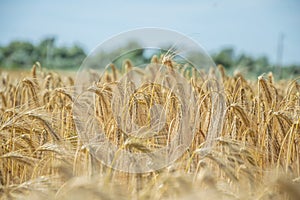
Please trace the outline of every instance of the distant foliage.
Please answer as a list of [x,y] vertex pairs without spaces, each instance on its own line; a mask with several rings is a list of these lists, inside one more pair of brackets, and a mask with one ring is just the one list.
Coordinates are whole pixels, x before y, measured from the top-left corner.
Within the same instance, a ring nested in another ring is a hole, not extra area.
[[63,69],[78,68],[86,56],[85,52],[80,46],[76,45],[69,47],[58,47],[55,43],[55,38],[46,38],[36,45],[29,43],[31,42],[18,41],[14,41],[9,44],[5,46],[0,47],[0,68],[8,68],[12,69],[17,68],[30,68],[37,60],[44,66],[48,68],[59,69]]
[[257,58],[247,55],[243,53],[237,55],[233,48],[225,48],[211,56],[217,65],[219,64],[224,66],[227,70],[229,72],[233,73],[233,71],[237,72],[241,72],[243,74],[248,78],[255,78],[260,75],[264,73],[273,72],[277,78],[292,78],[300,75],[300,66],[298,65],[281,66],[275,65],[269,62],[269,60],[266,56],[262,56]]
[[[12,69],[19,68],[30,68],[38,60],[44,67],[52,69],[78,69],[86,56],[85,51],[80,46],[76,45],[69,47],[61,46],[57,46],[55,42],[55,38],[46,38],[36,45],[29,43],[31,42],[17,41],[13,41],[6,46],[0,46],[0,68]],[[273,72],[276,78],[283,79],[292,78],[300,75],[300,65],[278,66],[271,64],[266,56],[262,56],[257,58],[244,54],[236,54],[233,48],[225,48],[220,51],[211,55],[215,63],[223,65],[230,74],[237,72],[241,73],[248,78],[254,78],[264,73]],[[149,61],[149,55],[141,49],[140,45],[135,41],[129,41],[127,45],[121,47],[117,50],[113,52],[102,52],[96,56],[100,56],[102,63],[92,63],[97,67],[105,62],[105,65],[112,60],[123,53],[129,47],[134,47],[139,50],[126,55],[132,60],[139,60],[137,64],[144,63]],[[144,59],[140,60],[136,59],[142,57],[140,54],[144,55]]]

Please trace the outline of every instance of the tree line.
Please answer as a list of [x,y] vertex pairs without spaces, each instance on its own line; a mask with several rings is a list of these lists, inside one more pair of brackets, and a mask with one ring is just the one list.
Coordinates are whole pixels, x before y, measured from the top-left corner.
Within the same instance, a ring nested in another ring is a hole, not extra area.
[[256,77],[264,73],[270,72],[274,72],[275,77],[280,78],[292,78],[300,75],[300,66],[296,64],[292,65],[282,65],[280,66],[276,64],[272,64],[266,56],[254,57],[248,55],[243,53],[237,55],[233,48],[225,48],[220,51],[211,55],[215,63],[223,65],[229,72],[234,73],[234,71],[239,71],[250,78],[252,77]]
[[[43,67],[54,69],[78,69],[86,56],[86,54],[82,47],[75,45],[67,47],[65,46],[58,46],[54,37],[48,38],[41,41],[37,44],[33,44],[25,41],[13,41],[5,46],[0,46],[0,68],[13,69],[24,68],[22,69],[30,68],[37,60],[41,63]],[[211,55],[216,64],[222,64],[230,74],[237,70],[249,76],[255,77],[263,73],[271,71],[280,78],[289,78],[292,76],[300,76],[300,65],[280,66],[272,65],[266,56],[257,57],[257,58],[244,54],[236,54],[233,48],[225,48]],[[127,45],[134,45],[138,46],[138,44],[130,43]]]
[[70,47],[62,46],[57,46],[55,38],[46,38],[39,43],[35,45],[29,42],[21,41],[11,41],[8,45],[4,46],[0,46],[0,67],[3,68],[13,69],[20,68],[31,68],[32,64],[38,61],[42,63],[43,67],[54,69],[71,69],[79,67],[86,56],[86,54],[82,47],[78,45],[74,45]]

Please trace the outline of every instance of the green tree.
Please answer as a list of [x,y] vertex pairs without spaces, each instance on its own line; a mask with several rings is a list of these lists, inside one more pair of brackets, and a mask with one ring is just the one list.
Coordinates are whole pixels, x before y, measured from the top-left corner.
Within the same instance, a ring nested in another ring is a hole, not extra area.
[[212,55],[212,57],[216,64],[220,64],[224,66],[225,68],[229,68],[233,66],[234,64],[234,49],[232,48],[226,48],[222,50],[219,53]]

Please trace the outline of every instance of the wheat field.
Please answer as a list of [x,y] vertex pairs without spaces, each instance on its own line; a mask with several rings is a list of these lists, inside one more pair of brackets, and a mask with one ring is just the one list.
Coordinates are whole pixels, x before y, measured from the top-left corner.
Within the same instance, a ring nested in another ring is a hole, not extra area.
[[[206,80],[194,78],[183,71],[183,75],[187,78],[198,98],[197,102],[201,112],[197,131],[191,145],[183,155],[170,166],[152,172],[135,174],[118,171],[104,165],[90,153],[89,149],[79,138],[73,118],[74,90],[74,75],[50,71],[42,68],[37,62],[30,72],[18,73],[1,72],[0,93],[0,138],[1,142],[0,155],[0,199],[279,199],[300,199],[300,88],[299,79],[275,81],[272,73],[260,76],[256,81],[246,79],[239,73],[229,76],[221,65],[211,73],[219,73],[224,89],[226,109],[221,131],[213,140],[214,144],[208,153],[204,155],[201,150],[207,139],[212,106]],[[167,107],[169,114],[166,120],[167,128],[154,140],[133,140],[117,128],[111,107],[111,86],[118,82],[121,72],[115,66],[110,66],[112,70],[89,90],[97,95],[95,106],[95,114],[99,122],[108,135],[109,140],[129,151],[140,153],[150,151],[163,145],[168,141],[168,132],[176,127],[179,100],[171,94],[166,93],[157,85],[146,85],[136,92],[149,96],[132,102],[129,107],[136,116],[136,123],[140,124],[147,123],[147,116],[143,111],[148,109],[152,101],[160,102]],[[126,60],[125,67],[127,71],[133,68],[131,62]],[[151,62],[163,62],[155,57]],[[169,62],[169,67],[172,68],[173,64]]]

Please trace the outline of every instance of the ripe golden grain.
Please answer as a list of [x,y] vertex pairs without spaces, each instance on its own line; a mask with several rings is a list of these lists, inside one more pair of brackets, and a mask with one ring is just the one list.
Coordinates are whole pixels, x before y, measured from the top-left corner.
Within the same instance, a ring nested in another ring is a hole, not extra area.
[[[45,73],[38,62],[33,66],[30,77],[14,82],[9,75],[1,74],[0,109],[0,199],[27,198],[71,199],[78,198],[81,193],[85,199],[97,198],[112,199],[202,199],[208,198],[213,199],[298,199],[299,195],[296,189],[299,185],[300,169],[299,143],[300,139],[300,87],[297,79],[283,85],[275,79],[270,73],[267,80],[261,76],[257,83],[246,80],[239,72],[232,77],[227,75],[223,66],[218,66],[224,87],[226,106],[226,118],[217,138],[213,138],[214,144],[210,150],[204,149],[209,126],[212,122],[212,93],[209,88],[213,82],[207,73],[189,70],[187,65],[180,66],[173,61],[171,52],[159,57],[153,56],[151,62],[155,64],[165,64],[172,75],[178,69],[196,93],[199,112],[199,121],[193,142],[184,154],[177,161],[167,168],[150,173],[136,175],[111,169],[95,159],[89,149],[79,139],[74,122],[72,109],[74,97],[72,95],[73,78],[51,72]],[[130,60],[125,60],[123,66],[116,66],[112,65],[101,81],[97,72],[90,72],[97,82],[87,90],[96,94],[94,115],[105,132],[107,138],[121,149],[137,153],[149,153],[170,144],[180,125],[182,103],[175,93],[167,89],[176,86],[179,92],[185,89],[175,85],[176,81],[166,77],[154,84],[146,83],[138,88],[119,79],[122,72],[136,71],[142,76],[147,75],[145,71],[135,68]],[[137,131],[139,137],[132,137],[119,127],[113,114],[112,102],[113,88],[117,89],[129,113],[127,119],[143,127]],[[165,126],[151,138],[143,139],[143,135],[151,134],[144,128],[150,125],[151,113],[149,109],[156,104],[160,104],[167,113]],[[276,170],[275,180],[269,177],[268,171]],[[165,88],[157,83],[167,83]],[[90,126],[90,118],[85,126]],[[155,75],[156,71],[149,71]]]

